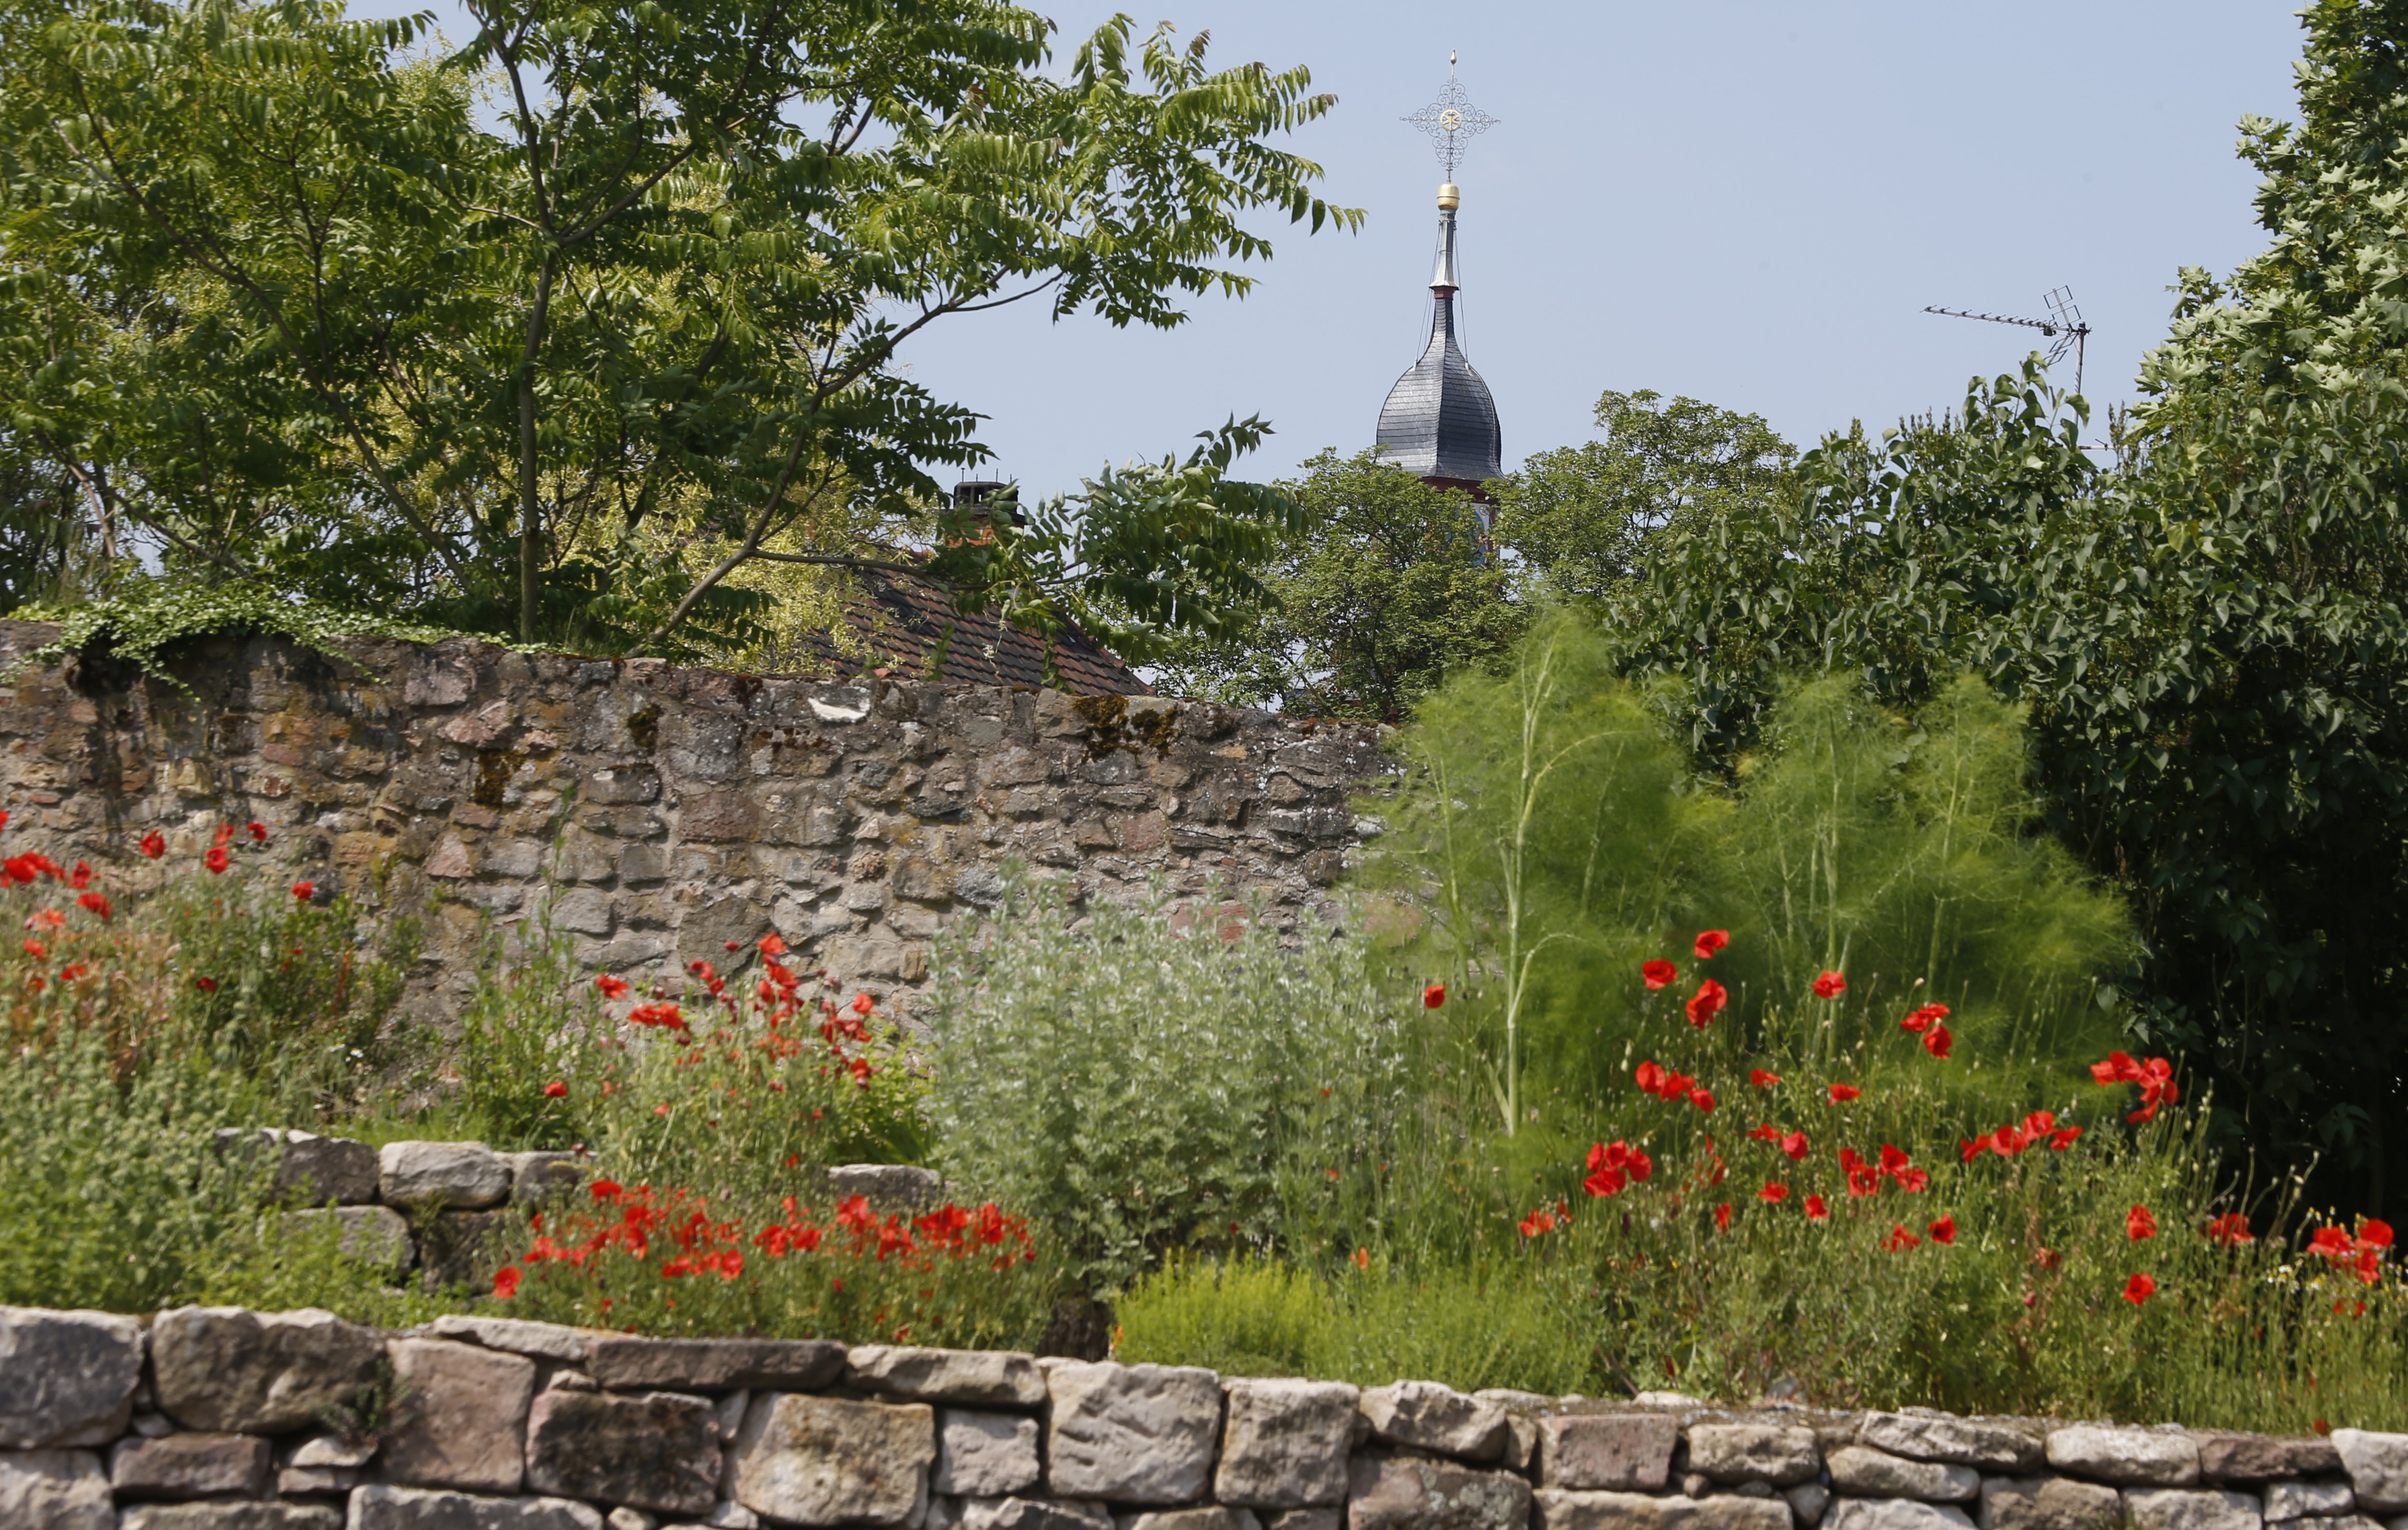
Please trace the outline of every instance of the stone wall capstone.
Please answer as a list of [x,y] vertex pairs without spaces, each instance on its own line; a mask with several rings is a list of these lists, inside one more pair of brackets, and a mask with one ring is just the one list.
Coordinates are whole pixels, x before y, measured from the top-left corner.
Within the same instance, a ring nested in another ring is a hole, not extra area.
[[[101,866],[122,886],[191,872],[221,822],[265,823],[297,878],[432,912],[411,1007],[427,1019],[446,1019],[473,980],[486,919],[516,923],[545,908],[587,966],[637,974],[671,969],[774,929],[840,988],[866,988],[908,1021],[940,929],[995,902],[1008,860],[1074,880],[1082,897],[1136,898],[1154,876],[1189,899],[1216,879],[1233,899],[1260,895],[1283,937],[1332,915],[1326,894],[1366,832],[1349,800],[1393,776],[1378,726],[1295,721],[1199,702],[925,683],[875,674],[839,683],[512,651],[465,637],[432,645],[350,639],[340,659],[277,637],[221,638],[186,644],[170,667],[186,689],[101,655],[24,669],[0,695],[0,797],[12,844]],[[48,624],[0,621],[0,673],[57,636]],[[154,828],[168,841],[165,860],[145,861],[136,845]]]
[[320,1313],[189,1308],[136,1318],[0,1307],[0,1530],[756,1530],[762,1524],[932,1530],[2408,1530],[2408,1435],[2337,1429],[2328,1440],[2044,1420],[1824,1410],[1785,1403],[1728,1409],[1665,1393],[1609,1400],[1490,1391],[1468,1396],[1419,1380],[1363,1390],[1338,1382],[1221,1377],[1206,1369],[811,1341],[655,1339],[490,1316],[452,1315],[423,1330],[380,1333]]

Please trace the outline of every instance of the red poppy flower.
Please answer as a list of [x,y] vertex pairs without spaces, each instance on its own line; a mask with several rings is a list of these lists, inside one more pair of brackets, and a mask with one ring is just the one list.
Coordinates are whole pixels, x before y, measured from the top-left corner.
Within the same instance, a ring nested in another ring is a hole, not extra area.
[[161,858],[165,851],[165,842],[163,836],[155,829],[146,833],[139,842],[139,851],[147,858],[155,860]]
[[567,1094],[568,1091],[565,1081],[553,1080],[544,1086],[542,1093],[547,1098],[563,1098]]
[[1812,991],[1814,996],[1827,1000],[1836,998],[1847,986],[1845,977],[1838,971],[1826,970],[1819,974],[1812,984]]
[[78,891],[90,887],[93,872],[87,863],[79,861],[74,867],[69,879],[70,886]]
[[1790,1194],[1790,1189],[1786,1184],[1777,1181],[1769,1181],[1757,1192],[1757,1198],[1770,1204],[1778,1204],[1787,1199]]
[[109,900],[102,894],[87,892],[79,895],[77,901],[79,906],[105,920],[113,918],[113,908]]
[[314,882],[308,880],[301,880],[294,883],[291,888],[291,892],[295,900],[305,904],[310,901],[315,893]]
[[252,840],[256,843],[265,844],[268,837],[268,832],[265,825],[257,822],[251,822],[247,824],[247,829]]
[[680,1031],[688,1029],[680,1006],[674,1003],[662,1003],[656,1002],[638,1006],[629,1012],[626,1020],[633,1024]]
[[2061,1152],[2066,1151],[2082,1136],[2085,1129],[2077,1124],[2058,1129],[2050,1135],[2050,1151]]
[[1669,960],[1656,959],[1644,962],[1641,970],[1644,985],[1649,990],[1660,990],[1676,980],[1678,975],[1676,965]]
[[1861,1097],[1862,1091],[1855,1086],[1839,1083],[1835,1083],[1829,1086],[1828,1094],[1829,1102],[1836,1105],[1851,1102]]
[[1781,1137],[1778,1144],[1781,1151],[1794,1160],[1801,1162],[1808,1156],[1809,1145],[1808,1136],[1801,1131],[1792,1133]]
[[222,847],[230,843],[237,832],[232,824],[221,823],[214,833],[212,842],[213,847]]
[[1880,1149],[1879,1175],[1896,1181],[1902,1190],[1919,1193],[1928,1187],[1928,1172],[1911,1166],[1910,1155],[1893,1145],[1885,1143]]
[[756,943],[757,948],[765,956],[775,956],[788,953],[789,948],[780,936],[774,931],[761,937]]
[[1698,935],[1693,943],[1693,953],[1698,960],[1709,960],[1729,945],[1729,936],[1727,930],[1708,930]]
[[2255,1242],[2247,1216],[2238,1212],[2229,1212],[2212,1219],[2205,1230],[2205,1236],[2212,1241],[2223,1247],[2233,1247]]
[[1668,1071],[1651,1060],[1642,1062],[1635,1071],[1635,1080],[1641,1090],[1667,1103],[1673,1103],[1688,1098],[1696,1085],[1696,1080],[1692,1076]]
[[1953,1245],[1956,1239],[1957,1228],[1952,1214],[1943,1216],[1928,1224],[1928,1230],[1931,1242],[1942,1245]]
[[2308,1251],[2329,1260],[2346,1259],[2354,1251],[2352,1239],[2344,1230],[2334,1226],[2328,1226],[2317,1230],[2308,1244]]
[[875,1002],[867,992],[859,992],[850,1005],[855,1015],[867,1016],[873,1010]]
[[1759,1089],[1769,1089],[1778,1084],[1781,1080],[1780,1076],[1762,1069],[1758,1068],[1750,1070],[1750,1081],[1753,1086]]
[[1358,1270],[1368,1270],[1369,1260],[1367,1249],[1358,1247],[1352,1258]]
[[1960,1162],[1969,1163],[1987,1150],[1989,1145],[1987,1136],[1980,1138],[1967,1139],[1960,1139]]
[[1434,1009],[1441,1007],[1445,1001],[1447,991],[1443,982],[1427,984],[1423,993],[1423,1001],[1425,1008]]
[[617,999],[623,997],[629,992],[630,986],[625,980],[608,974],[596,976],[594,984],[606,999]]
[[1950,1056],[1953,1041],[1953,1035],[1945,1024],[1936,1022],[1923,1037],[1923,1045],[1928,1053],[1938,1060],[1947,1060]]
[[1700,1086],[1688,1091],[1687,1098],[1690,1103],[1702,1112],[1711,1113],[1715,1108],[1715,1099],[1710,1091]]
[[1617,1194],[1630,1181],[1645,1181],[1652,1174],[1653,1163],[1642,1151],[1629,1148],[1625,1141],[1618,1139],[1612,1144],[1598,1143],[1593,1145],[1587,1155],[1586,1165],[1591,1172],[1584,1181],[1584,1188],[1591,1196],[1608,1196]]
[[1746,1135],[1752,1139],[1770,1141],[1778,1143],[1782,1136],[1779,1128],[1772,1123],[1763,1122],[1751,1129]]
[[1948,1006],[1934,1003],[1923,1006],[1911,1013],[1901,1021],[1901,1028],[1914,1034],[1922,1034],[1937,1022],[1943,1019],[1952,1012]]
[[1824,1198],[1818,1194],[1810,1194],[1805,1197],[1803,1210],[1809,1220],[1828,1220],[1829,1214],[1828,1204]]
[[212,874],[221,874],[225,871],[230,864],[230,856],[227,851],[222,846],[213,846],[205,853],[204,863],[208,870]]
[[608,1202],[618,1198],[623,1193],[623,1188],[618,1182],[606,1179],[598,1179],[591,1182],[589,1188],[594,1199],[598,1202]]
[[2394,1242],[2394,1231],[2388,1223],[2370,1217],[2361,1223],[2356,1239],[2360,1248],[2389,1249]]
[[2134,1241],[2143,1240],[2157,1236],[2158,1228],[2155,1218],[2144,1205],[2133,1205],[2128,1213],[2126,1226],[2128,1239]]
[[1894,1224],[1893,1230],[1882,1239],[1881,1247],[1887,1251],[1897,1252],[1919,1246],[1923,1239],[1909,1232],[1902,1224]]
[[47,957],[47,948],[37,941],[29,938],[22,941],[22,948],[26,954],[38,960]]
[[214,979],[205,976],[198,976],[194,979],[195,988],[202,992],[211,994],[218,992],[220,986]]
[[2112,1052],[2106,1060],[2090,1065],[2095,1083],[2105,1086],[2129,1082],[2142,1086],[2142,1108],[2127,1115],[2128,1122],[2143,1122],[2153,1119],[2161,1104],[2178,1103],[2180,1093],[2172,1078],[2170,1061],[2161,1057],[2141,1062],[2119,1051]]
[[1718,1204],[1714,1210],[1713,1217],[1718,1231],[1727,1231],[1731,1221],[1732,1208],[1729,1202]]
[[1727,1005],[1728,996],[1727,989],[1717,981],[1709,979],[1702,981],[1697,991],[1684,1006],[1687,1018],[1691,1025],[1701,1027],[1709,1023]]
[[1856,1196],[1869,1196],[1878,1192],[1881,1177],[1878,1170],[1852,1149],[1842,1148],[1838,1154],[1850,1194]]
[[514,1297],[523,1279],[523,1272],[515,1265],[506,1265],[499,1269],[494,1276],[494,1294],[498,1299],[509,1299]]
[[2136,1307],[2143,1305],[2157,1290],[2157,1283],[2153,1277],[2145,1273],[2133,1273],[2122,1293],[2123,1298]]
[[1554,1210],[1543,1207],[1534,1210],[1531,1214],[1517,1224],[1524,1237],[1536,1237],[1553,1230],[1557,1223]]

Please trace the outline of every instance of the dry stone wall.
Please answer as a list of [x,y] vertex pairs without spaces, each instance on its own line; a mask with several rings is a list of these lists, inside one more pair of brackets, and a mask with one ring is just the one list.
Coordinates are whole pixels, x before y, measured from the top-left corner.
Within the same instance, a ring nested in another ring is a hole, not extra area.
[[[1136,897],[1154,876],[1195,898],[1216,879],[1233,897],[1261,896],[1283,930],[1329,917],[1327,894],[1363,832],[1349,798],[1389,770],[1377,727],[1297,722],[1192,701],[936,685],[872,675],[848,685],[672,667],[661,662],[526,655],[464,638],[429,646],[358,639],[338,659],[275,637],[193,643],[172,666],[186,690],[103,657],[25,670],[0,697],[0,806],[11,811],[10,843],[138,880],[190,869],[222,822],[267,823],[299,877],[432,912],[417,1003],[445,1012],[472,979],[481,920],[523,921],[545,908],[588,965],[630,973],[674,966],[774,929],[843,986],[865,986],[907,1017],[942,927],[995,901],[1006,861],[1074,879],[1084,896]],[[0,621],[0,669],[55,636],[48,625]],[[152,828],[167,836],[169,855],[154,865],[134,851]]]
[[1418,1380],[1369,1388],[1297,1379],[1222,1378],[1206,1369],[811,1341],[648,1338],[481,1315],[449,1315],[422,1329],[380,1333],[321,1313],[184,1308],[148,1317],[0,1308],[0,1525],[9,1530],[660,1530],[661,1526],[858,1525],[913,1530],[2408,1530],[2408,1436],[2337,1429],[2328,1440],[1913,1412],[1828,1412],[1790,1405],[1733,1411],[1659,1393],[1627,1401],[1455,1391]]

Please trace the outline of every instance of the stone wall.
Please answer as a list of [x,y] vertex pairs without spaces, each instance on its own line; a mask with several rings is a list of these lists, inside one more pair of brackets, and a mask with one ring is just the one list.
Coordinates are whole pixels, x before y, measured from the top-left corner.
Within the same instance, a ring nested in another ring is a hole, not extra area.
[[[1007,859],[1075,880],[1082,894],[1131,898],[1155,875],[1192,897],[1217,877],[1235,895],[1266,897],[1271,922],[1288,931],[1330,914],[1326,895],[1359,832],[1348,799],[1386,769],[1376,727],[1297,722],[1197,702],[927,684],[874,676],[850,685],[517,652],[463,638],[431,646],[358,639],[337,659],[272,637],[190,644],[172,665],[186,690],[101,656],[25,671],[0,698],[0,806],[10,810],[9,845],[96,865],[125,883],[191,871],[222,822],[267,823],[298,876],[405,907],[431,907],[428,958],[413,988],[418,1009],[439,1019],[471,982],[481,919],[520,922],[546,906],[588,965],[643,974],[776,931],[843,987],[865,986],[907,1017],[939,929],[994,900]],[[53,637],[49,625],[0,621],[0,670]],[[134,852],[150,828],[165,834],[169,854],[154,865]]]
[[1204,1369],[803,1341],[646,1338],[486,1316],[449,1315],[423,1329],[382,1334],[320,1313],[183,1308],[150,1318],[0,1308],[0,1524],[11,1530],[597,1530],[851,1524],[924,1530],[2408,1530],[2408,1436],[2338,1430],[2328,1439],[1778,1406],[1732,1411],[1655,1393],[1628,1401],[1456,1392],[1416,1380],[1366,1389],[1327,1381],[1225,1378]]

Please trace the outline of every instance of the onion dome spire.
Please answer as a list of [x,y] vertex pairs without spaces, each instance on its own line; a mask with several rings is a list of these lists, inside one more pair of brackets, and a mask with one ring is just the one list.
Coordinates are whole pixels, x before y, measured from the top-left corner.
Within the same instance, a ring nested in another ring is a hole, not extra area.
[[1422,356],[1396,382],[1381,410],[1376,454],[1435,485],[1460,488],[1481,498],[1480,484],[1501,474],[1501,434],[1495,405],[1487,386],[1464,355],[1457,341],[1455,301],[1461,287],[1456,263],[1456,220],[1461,195],[1452,178],[1466,140],[1497,122],[1469,103],[1453,76],[1436,103],[1407,119],[1433,136],[1447,178],[1437,195],[1440,220],[1436,265],[1429,286],[1433,296],[1430,331]]

